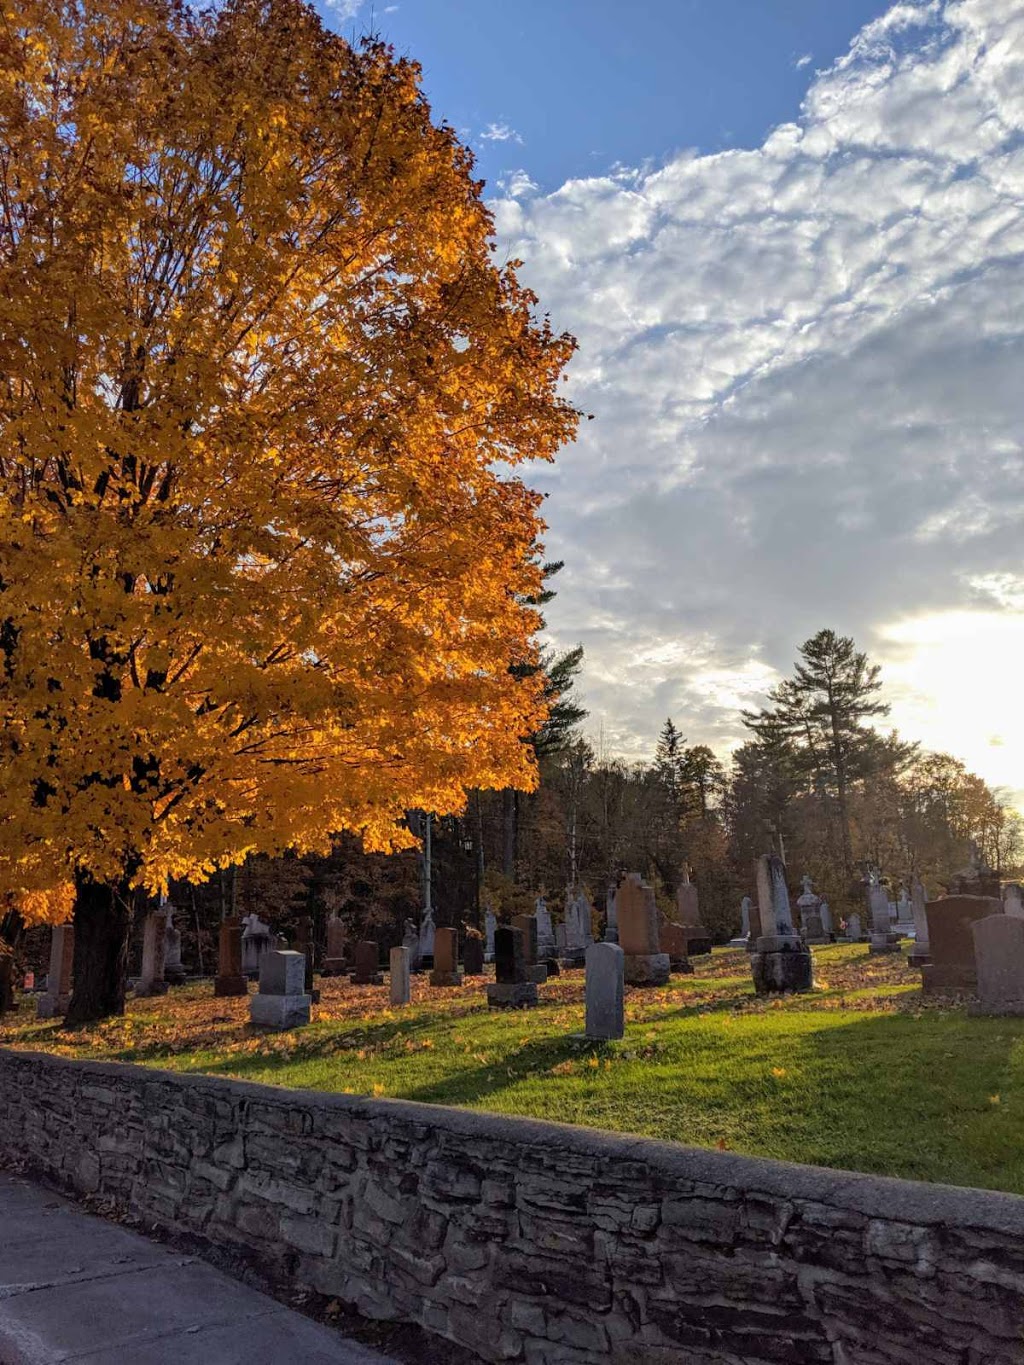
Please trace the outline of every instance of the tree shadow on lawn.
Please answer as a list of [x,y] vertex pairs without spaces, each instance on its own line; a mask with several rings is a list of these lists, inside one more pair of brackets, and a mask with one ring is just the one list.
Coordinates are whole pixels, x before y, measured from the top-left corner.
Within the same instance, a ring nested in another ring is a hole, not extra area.
[[[846,1018],[841,1025],[823,1017],[820,1026],[780,1046],[776,1065],[755,1076],[723,1074],[714,1102],[682,1065],[677,1088],[664,1056],[652,1055],[652,1092],[660,1090],[662,1121],[644,1123],[639,1131],[664,1140],[679,1140],[679,1114],[706,1105],[707,1114],[729,1124],[731,1150],[821,1166],[1024,1193],[1024,1156],[1019,1141],[1024,1101],[1024,1020],[974,1019],[962,1014],[891,1015]],[[600,1088],[586,1099],[579,1085],[551,1093],[566,1101],[558,1117],[599,1127],[603,1111],[618,1131],[631,1131],[627,1116],[634,1111],[637,1067],[644,1065],[642,1048],[634,1053],[624,1089],[615,1085],[619,1054],[610,1074],[587,1066],[589,1054],[601,1058],[609,1049],[566,1037],[535,1041],[500,1063],[485,1065],[404,1092],[403,1098],[424,1103],[488,1108],[491,1101],[526,1079],[562,1079],[555,1068],[569,1061],[577,1063],[567,1078]],[[520,1113],[537,1112],[526,1095]]]

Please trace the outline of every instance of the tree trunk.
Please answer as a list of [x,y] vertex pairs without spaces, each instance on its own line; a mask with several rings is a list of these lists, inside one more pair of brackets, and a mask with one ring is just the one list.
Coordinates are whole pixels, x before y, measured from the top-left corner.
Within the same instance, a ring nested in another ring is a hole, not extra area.
[[22,916],[15,910],[10,910],[0,917],[0,1016],[15,1007],[14,985],[14,955],[23,925]]
[[129,943],[132,914],[132,896],[127,880],[113,885],[97,883],[85,877],[76,878],[76,897],[74,921],[73,989],[64,1025],[70,1027],[90,1023],[124,1013]]
[[502,790],[503,842],[502,872],[504,876],[514,881],[515,872],[517,834],[517,792],[512,788],[506,788]]

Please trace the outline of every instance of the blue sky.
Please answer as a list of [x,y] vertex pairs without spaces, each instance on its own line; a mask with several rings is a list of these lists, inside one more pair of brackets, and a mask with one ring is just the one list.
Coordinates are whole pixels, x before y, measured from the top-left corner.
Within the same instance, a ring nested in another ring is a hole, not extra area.
[[[617,163],[635,166],[693,146],[704,152],[759,144],[772,126],[795,119],[815,67],[828,65],[847,48],[854,33],[888,7],[877,0],[635,0],[627,5],[618,0],[429,0],[346,0],[321,7],[329,22],[350,37],[375,25],[400,53],[415,57],[424,69],[424,86],[437,115],[451,123],[478,152],[480,172],[492,184],[504,173],[523,166],[542,189],[551,189],[569,178],[599,174]],[[484,136],[489,128],[510,134],[503,141]]]
[[[535,482],[546,494],[547,554],[566,562],[547,619],[556,645],[584,644],[583,696],[608,753],[648,757],[666,715],[688,738],[726,753],[745,737],[738,717],[791,669],[799,644],[825,626],[850,635],[879,662],[894,724],[929,748],[950,751],[1024,805],[1024,558],[1024,0],[588,0],[400,0],[377,5],[377,24],[399,49],[420,59],[433,106],[478,152],[502,252],[523,260],[521,274],[553,321],[578,337],[568,392],[594,420]],[[333,0],[332,21],[351,37],[370,23],[369,0]]]

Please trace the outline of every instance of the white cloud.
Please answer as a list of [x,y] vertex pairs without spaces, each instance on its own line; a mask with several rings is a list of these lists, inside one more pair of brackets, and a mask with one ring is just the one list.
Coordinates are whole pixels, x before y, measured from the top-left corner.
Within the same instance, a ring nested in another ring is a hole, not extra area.
[[478,135],[481,141],[500,143],[511,142],[522,144],[523,140],[519,133],[504,122],[492,122]]
[[538,186],[524,169],[517,169],[505,173],[497,182],[499,187],[509,199],[516,199],[534,193],[538,190]]
[[[775,129],[759,149],[677,157],[660,167],[568,182],[551,194],[497,200],[495,222],[547,310],[581,341],[570,387],[578,404],[597,418],[540,483],[548,493],[549,553],[567,561],[548,617],[560,643],[582,639],[587,649],[586,691],[595,723],[624,751],[649,752],[662,719],[670,712],[688,735],[726,747],[741,736],[736,707],[755,701],[778,670],[788,671],[798,643],[825,624],[852,634],[883,661],[898,662],[892,624],[955,619],[958,641],[975,618],[980,649],[994,644],[991,614],[1013,610],[991,587],[1020,572],[1019,528],[1024,506],[1024,314],[1020,306],[1024,237],[1024,5],[1001,0],[899,3],[860,33],[843,59],[813,78],[799,122]],[[984,749],[1024,769],[1024,736],[1011,717],[989,714],[985,725],[1004,742]],[[943,710],[901,702],[900,724],[940,743]],[[943,668],[932,642],[918,641],[919,657]],[[986,757],[972,741],[970,759],[984,773]]]
[[333,17],[342,22],[348,21],[356,18],[363,7],[365,0],[324,0],[325,6],[331,12]]
[[795,60],[794,65],[797,70],[807,67],[813,61],[813,54],[807,53],[800,56]]

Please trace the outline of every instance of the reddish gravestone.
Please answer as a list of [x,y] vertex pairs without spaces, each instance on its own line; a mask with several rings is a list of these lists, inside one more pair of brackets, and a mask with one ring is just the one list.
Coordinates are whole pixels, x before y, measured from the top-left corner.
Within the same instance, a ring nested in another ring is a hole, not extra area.
[[248,981],[242,970],[242,930],[240,920],[236,917],[230,917],[222,921],[219,931],[218,954],[218,969],[214,984],[214,994],[218,997],[242,996],[248,994]]
[[359,985],[369,984],[378,985],[383,984],[383,976],[379,969],[380,950],[376,942],[370,941],[363,941],[356,944],[354,956],[354,971],[351,975],[350,980],[352,984]]
[[670,920],[659,910],[659,943],[661,951],[668,954],[672,971],[679,973],[691,973],[694,969],[689,960],[689,950],[688,927]]
[[925,994],[974,993],[977,987],[977,971],[972,927],[975,922],[1003,912],[1000,899],[986,896],[956,895],[928,902],[926,906],[930,962],[922,967],[922,987]]

